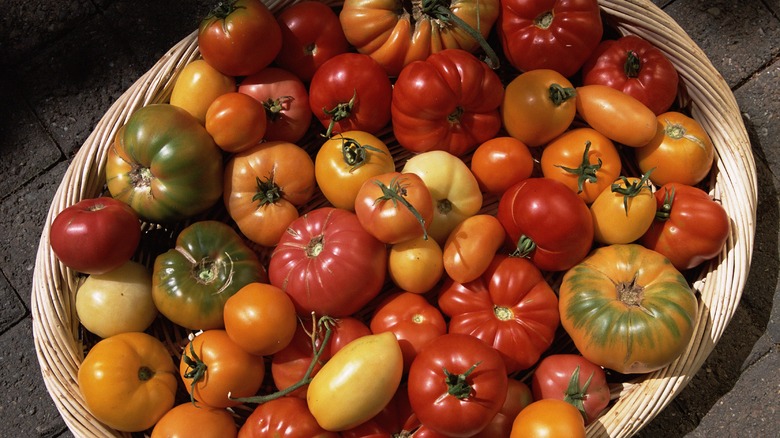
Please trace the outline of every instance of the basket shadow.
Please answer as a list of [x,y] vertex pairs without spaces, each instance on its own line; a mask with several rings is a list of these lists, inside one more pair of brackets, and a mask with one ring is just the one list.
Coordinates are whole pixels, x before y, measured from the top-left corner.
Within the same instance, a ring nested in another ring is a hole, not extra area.
[[758,198],[754,247],[752,261],[741,300],[732,318],[715,347],[700,369],[678,396],[654,419],[639,433],[636,437],[654,437],[671,433],[675,436],[682,436],[694,431],[704,417],[735,385],[743,371],[757,359],[755,349],[760,348],[757,344],[766,330],[769,320],[780,269],[778,249],[778,238],[780,209],[774,175],[768,164],[757,136],[749,120],[745,120],[756,163],[758,187]]

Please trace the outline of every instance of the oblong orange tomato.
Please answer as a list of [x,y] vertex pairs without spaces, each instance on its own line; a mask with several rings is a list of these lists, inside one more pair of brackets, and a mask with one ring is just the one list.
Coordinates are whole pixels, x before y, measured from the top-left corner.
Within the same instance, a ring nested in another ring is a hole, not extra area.
[[515,137],[504,136],[491,139],[478,146],[471,157],[470,169],[477,180],[481,190],[487,193],[500,195],[513,185],[531,176],[534,170],[534,159],[526,145]]
[[442,248],[435,239],[427,239],[420,237],[412,239],[392,245],[389,250],[387,266],[390,279],[397,287],[408,292],[421,294],[429,291],[437,284],[444,274]]
[[465,283],[476,279],[482,275],[490,264],[499,248],[503,245],[506,238],[506,234],[499,220],[494,216],[486,214],[478,214],[467,218],[456,226],[449,235],[443,247],[443,266],[449,277],[459,283]]
[[222,74],[204,60],[200,59],[187,64],[181,71],[175,81],[169,103],[173,105],[184,109],[196,118],[203,124],[205,120],[206,112],[213,101],[221,95],[230,92],[236,91],[236,82],[234,77]]
[[275,246],[288,225],[299,216],[298,207],[310,200],[315,189],[314,162],[305,150],[292,143],[281,141],[274,141],[261,143],[232,156],[225,166],[223,199],[229,214],[244,235],[255,243],[265,246]]
[[205,127],[216,143],[221,149],[227,152],[238,152],[254,145],[261,141],[265,134],[267,123],[265,108],[262,104],[247,94],[234,91],[222,95],[216,98],[207,109],[205,120]]
[[587,124],[615,142],[632,147],[641,147],[651,141],[656,134],[656,115],[647,106],[637,99],[619,90],[605,85],[595,84],[576,87],[577,96],[576,103],[577,112]]
[[694,119],[680,112],[671,111],[658,115],[657,120],[657,129],[656,134],[650,142],[635,151],[639,167],[643,173],[654,168],[650,178],[652,182],[660,186],[670,183],[678,183],[686,185],[695,185],[702,181],[710,172],[714,159],[714,147],[709,136],[700,123]]
[[584,127],[568,131],[553,140],[544,147],[540,161],[542,172],[545,177],[560,181],[577,193],[581,199],[588,204],[592,203],[621,173],[621,159],[616,147],[610,139],[592,128]]

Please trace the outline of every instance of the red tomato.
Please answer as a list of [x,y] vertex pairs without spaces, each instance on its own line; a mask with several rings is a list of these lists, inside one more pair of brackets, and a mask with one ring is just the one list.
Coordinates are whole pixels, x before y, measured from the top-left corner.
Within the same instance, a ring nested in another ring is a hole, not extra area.
[[289,71],[279,68],[269,67],[243,79],[238,87],[239,92],[250,95],[263,104],[267,116],[266,131],[263,139],[269,141],[287,141],[295,144],[305,135],[309,128],[312,118],[307,88],[299,78]]
[[390,172],[367,179],[361,186],[356,196],[355,203],[355,212],[362,226],[371,234],[383,243],[392,244],[404,242],[421,236],[427,239],[427,230],[430,226],[433,216],[433,200],[429,190],[425,183],[417,174],[411,173]]
[[389,78],[382,67],[371,56],[355,53],[344,53],[333,57],[321,65],[312,78],[309,88],[309,103],[312,112],[327,130],[324,136],[329,138],[332,133],[354,130],[360,130],[375,134],[390,122],[390,107],[392,96],[392,86]]
[[514,420],[521,410],[533,402],[533,396],[531,388],[526,384],[511,377],[508,381],[507,397],[501,409],[486,428],[472,438],[490,438],[509,437]]
[[103,274],[113,270],[126,263],[133,255],[140,241],[141,229],[138,215],[129,205],[110,197],[85,199],[64,209],[57,214],[50,226],[49,237],[53,252],[64,265],[76,271],[88,274]]
[[265,110],[262,104],[246,94],[235,92],[230,92],[217,97],[211,104],[206,112],[205,127],[216,143],[222,150],[231,153],[238,152],[253,146],[261,141],[265,134],[267,122]]
[[487,193],[500,195],[511,186],[531,176],[534,169],[534,160],[527,146],[520,141],[512,137],[496,137],[479,145],[472,156],[470,164],[470,169],[477,180],[482,191]]
[[636,98],[646,105],[657,115],[667,111],[674,102],[677,96],[679,79],[676,69],[663,52],[648,41],[635,35],[627,35],[615,40],[606,40],[600,43],[591,56],[582,67],[582,80],[585,85],[596,84],[606,85],[620,90]]
[[431,55],[424,61],[415,61],[404,67],[395,82],[392,93],[392,119],[393,131],[399,143],[405,148],[414,152],[423,152],[433,150],[443,150],[457,156],[473,151],[478,145],[494,137],[502,127],[499,109],[505,91],[498,75],[483,62],[467,51],[456,49],[447,49]]
[[272,253],[269,265],[269,278],[271,283],[283,289],[292,297],[299,315],[308,316],[313,312],[334,317],[351,315],[377,296],[384,283],[387,266],[387,254],[385,245],[362,228],[356,215],[346,210],[323,207],[311,211],[292,222]]
[[676,268],[682,270],[690,269],[720,254],[730,234],[730,221],[728,215],[722,205],[701,189],[683,184],[669,183],[658,189],[655,193],[657,209],[656,219],[640,240],[643,245],[667,257]]
[[341,432],[342,438],[384,438],[405,437],[420,425],[412,411],[408,396],[408,392],[406,384],[402,383],[391,400],[382,411],[370,420],[354,428]]
[[324,62],[333,57],[348,51],[349,45],[343,31],[337,14],[328,6],[318,1],[302,1],[284,8],[276,17],[281,30],[282,46],[276,58],[276,64],[298,76],[301,80],[307,82],[311,80],[315,72]]
[[504,402],[507,392],[507,376],[506,369],[499,353],[487,344],[473,336],[453,333],[440,336],[431,341],[418,353],[411,366],[408,376],[408,387],[409,399],[413,410],[422,424],[438,433],[453,437],[470,437],[485,428],[499,411]]
[[559,323],[558,298],[539,270],[528,259],[501,255],[496,255],[483,275],[476,280],[463,284],[449,280],[445,282],[440,291],[438,301],[441,311],[449,317],[449,333],[459,333],[468,334],[480,339],[497,350],[504,361],[508,374],[530,368],[552,344]]
[[501,5],[501,13],[497,27],[504,53],[512,65],[519,70],[552,69],[567,77],[576,73],[598,45],[603,34],[603,29],[599,6],[597,0],[502,0]]
[[586,425],[590,423],[597,418],[610,402],[610,390],[606,380],[606,374],[603,368],[594,364],[579,354],[554,354],[544,358],[537,366],[532,377],[532,391],[536,400],[552,398],[565,401],[576,407],[584,417]]
[[507,190],[499,201],[497,216],[503,225],[512,244],[517,246],[519,254],[526,256],[540,269],[550,271],[563,271],[569,269],[583,259],[590,251],[593,241],[593,225],[591,213],[581,198],[563,183],[549,178],[529,178]]
[[[302,323],[298,324],[292,340],[285,348],[273,355],[271,365],[271,371],[274,383],[279,390],[285,390],[298,382],[303,378],[313,359],[315,348],[319,348],[322,344],[324,334],[321,330],[314,341],[314,349],[312,335],[316,328],[308,326],[304,319]],[[312,378],[326,361],[334,354],[350,342],[360,337],[371,334],[369,327],[359,320],[353,317],[343,317],[338,319],[332,329],[331,337],[327,346],[323,349],[318,362],[313,369],[311,376]],[[305,399],[308,385],[304,386],[291,392],[290,395]]]
[[222,73],[231,76],[246,76],[260,71],[272,62],[281,48],[281,31],[275,18],[266,5],[260,0],[232,0],[219,3],[200,23],[198,34],[198,44],[201,55],[206,62]]
[[297,397],[281,397],[259,405],[251,413],[239,431],[237,438],[339,438],[339,433],[327,431],[320,426],[309,411],[305,400]]
[[430,341],[447,332],[447,325],[441,312],[421,295],[409,292],[398,292],[389,296],[379,304],[374,312],[370,322],[370,330],[376,334],[387,331],[393,332],[398,340],[404,357],[404,369],[408,370],[417,353]]

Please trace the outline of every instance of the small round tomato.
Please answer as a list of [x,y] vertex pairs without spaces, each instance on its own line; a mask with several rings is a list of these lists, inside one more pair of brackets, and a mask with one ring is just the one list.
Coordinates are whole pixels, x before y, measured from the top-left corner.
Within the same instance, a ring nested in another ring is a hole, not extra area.
[[343,31],[337,14],[332,8],[319,1],[302,1],[286,7],[276,15],[281,31],[282,46],[275,60],[276,64],[294,73],[303,81],[307,82],[311,80],[316,70],[327,60],[337,55],[348,51],[349,45]]
[[631,147],[640,147],[649,143],[656,134],[656,115],[643,103],[632,96],[614,88],[605,85],[594,84],[576,87],[577,97],[576,102],[577,112],[587,124],[615,142]]
[[224,202],[231,217],[245,236],[257,244],[272,247],[276,245],[290,223],[299,216],[298,208],[311,199],[315,191],[314,162],[304,149],[292,143],[280,141],[260,143],[232,156],[225,166],[224,177]]
[[119,333],[133,331],[141,332],[147,329],[154,321],[158,313],[152,297],[152,276],[148,269],[139,263],[133,261],[129,261],[118,268],[103,274],[92,274],[79,286],[76,296],[76,309],[79,321],[86,329],[102,338],[106,338]]
[[508,381],[507,394],[506,399],[501,409],[485,428],[472,438],[488,438],[509,437],[514,420],[520,411],[533,402],[533,396],[531,388],[525,383],[511,377]]
[[338,434],[324,430],[316,421],[307,407],[305,400],[295,397],[282,397],[277,399],[258,405],[247,418],[238,435],[239,438],[265,438],[269,437],[288,438],[338,438]]
[[433,216],[433,201],[430,192],[425,183],[417,174],[411,173],[390,172],[367,179],[362,185],[356,196],[355,205],[355,212],[362,226],[371,234],[382,242],[389,244],[395,244],[419,237],[427,238],[427,231],[431,224]]
[[201,59],[196,59],[188,64],[181,70],[174,83],[169,102],[170,104],[184,109],[203,124],[208,109],[211,104],[220,95],[236,91],[236,82],[234,77],[221,73],[205,61]]
[[531,176],[534,169],[534,160],[527,146],[519,140],[513,137],[496,137],[479,145],[472,155],[470,169],[477,180],[482,191],[487,193],[500,195],[511,186]]
[[98,420],[115,429],[126,432],[139,432],[150,428],[174,406],[177,388],[177,375],[174,363],[166,347],[160,340],[142,332],[128,332],[115,335],[100,341],[90,349],[80,366],[78,372],[78,386],[88,410]]
[[571,125],[576,113],[576,92],[571,82],[565,77],[556,71],[548,69],[535,69],[520,74],[513,79],[506,87],[501,108],[501,113],[503,126],[511,136],[519,140],[529,147],[537,147],[543,145],[564,132]]
[[504,245],[506,234],[500,222],[495,216],[484,214],[478,214],[465,219],[452,230],[443,247],[443,265],[448,276],[458,283],[464,283],[474,280],[483,274],[490,264],[498,250]]
[[319,188],[328,201],[335,207],[355,211],[355,199],[363,183],[369,178],[395,171],[395,165],[393,157],[386,144],[379,138],[365,131],[349,131],[333,135],[320,146],[315,159],[315,177]]
[[585,438],[585,427],[583,417],[577,409],[569,403],[556,399],[544,399],[535,401],[521,410],[514,420],[509,438],[547,438],[552,437]]
[[371,331],[376,334],[388,331],[392,332],[397,338],[403,354],[404,370],[408,371],[412,361],[426,343],[447,332],[447,325],[441,312],[421,295],[409,292],[399,292],[386,297],[376,308],[371,318],[370,325]]
[[103,274],[118,268],[131,259],[139,244],[142,233],[138,215],[130,206],[123,202],[109,197],[101,197],[82,200],[64,209],[58,213],[49,228],[49,239],[52,250],[60,262],[71,269],[88,274]]
[[227,75],[236,76],[250,75],[261,70],[272,62],[281,49],[282,41],[280,27],[271,11],[261,0],[231,0],[218,3],[200,23],[197,37],[199,49],[203,59],[219,71]]
[[240,289],[225,302],[223,313],[225,322],[225,330],[230,338],[245,351],[260,356],[271,355],[286,347],[292,339],[297,326],[297,317],[293,302],[287,294],[277,287],[269,284],[254,282],[248,284]]
[[196,436],[202,438],[235,438],[238,432],[238,428],[231,413],[225,409],[212,407],[205,405],[197,405],[190,402],[186,402],[176,406],[165,414],[155,425],[151,434],[151,438],[184,438]]
[[420,294],[430,291],[439,281],[444,273],[442,250],[439,244],[433,239],[426,239],[421,236],[391,246],[388,255],[388,273],[391,281],[399,288],[405,291]]
[[267,67],[259,72],[244,78],[238,86],[238,91],[251,96],[263,105],[267,119],[264,137],[265,141],[285,141],[295,143],[302,139],[308,131],[312,118],[311,110],[309,106],[308,91],[306,87],[300,79],[292,73],[281,68]]
[[213,329],[202,332],[193,338],[183,350],[178,372],[193,401],[214,407],[221,408],[238,406],[242,402],[231,399],[252,396],[260,389],[265,373],[265,365],[263,357],[250,354],[233,342],[224,330]]
[[237,92],[230,92],[217,97],[208,108],[205,120],[205,127],[216,143],[223,151],[235,153],[248,148],[260,142],[264,137],[267,125],[265,110],[262,104],[246,94]]
[[622,177],[610,186],[604,189],[589,208],[593,219],[594,235],[594,241],[605,244],[622,244],[634,242],[646,232],[655,218],[656,210],[656,201],[646,175],[642,178],[630,177],[631,178]]
[[695,185],[704,180],[711,170],[715,154],[714,147],[709,136],[700,123],[684,114],[679,112],[671,111],[657,116],[657,130],[655,136],[647,143],[635,151],[638,164],[641,171],[646,172],[654,168],[650,178],[652,182],[659,186],[673,182],[688,185]]
[[571,129],[546,145],[542,152],[541,161],[542,174],[546,177],[561,181],[578,194],[587,204],[591,204],[597,197],[619,177],[622,168],[620,156],[613,142],[601,133],[589,127]]

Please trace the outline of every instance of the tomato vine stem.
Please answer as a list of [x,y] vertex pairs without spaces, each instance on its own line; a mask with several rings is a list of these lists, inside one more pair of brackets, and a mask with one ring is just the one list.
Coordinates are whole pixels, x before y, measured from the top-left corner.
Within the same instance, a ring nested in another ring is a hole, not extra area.
[[375,179],[373,182],[381,189],[383,195],[375,200],[374,204],[387,201],[391,201],[396,209],[399,202],[411,212],[422,227],[424,240],[428,239],[427,227],[424,219],[417,209],[405,198],[406,190],[406,186],[401,183],[401,177],[397,176],[391,180],[389,185],[386,185],[380,181]]
[[[486,63],[490,68],[495,69],[499,68],[500,64],[498,56],[496,53],[478,30],[474,28],[455,14],[448,7],[444,5],[442,0],[422,0],[422,12],[427,14],[445,23],[453,22],[471,36],[481,47],[487,56]],[[479,14],[479,8],[476,13]]]

